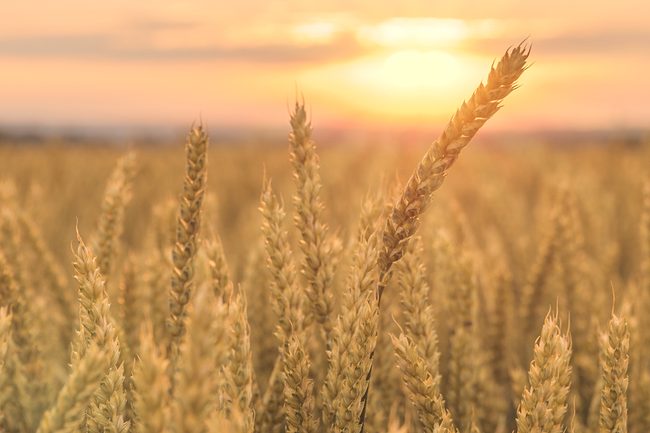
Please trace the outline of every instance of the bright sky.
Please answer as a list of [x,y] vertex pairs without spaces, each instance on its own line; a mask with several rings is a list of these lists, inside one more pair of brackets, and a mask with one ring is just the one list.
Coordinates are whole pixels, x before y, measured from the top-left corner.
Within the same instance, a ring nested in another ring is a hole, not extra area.
[[299,91],[311,107],[315,127],[405,127],[442,125],[486,75],[493,60],[526,37],[533,43],[532,68],[522,77],[522,87],[509,100],[491,128],[540,129],[647,127],[650,116],[650,24],[650,1],[572,0],[519,1],[515,0],[391,1],[312,0],[308,1],[241,0],[230,2],[223,0],[114,0],[102,2],[83,0],[24,0],[3,2],[0,32],[0,125],[88,126],[125,125],[187,125],[200,116],[213,127],[286,128],[288,104]]

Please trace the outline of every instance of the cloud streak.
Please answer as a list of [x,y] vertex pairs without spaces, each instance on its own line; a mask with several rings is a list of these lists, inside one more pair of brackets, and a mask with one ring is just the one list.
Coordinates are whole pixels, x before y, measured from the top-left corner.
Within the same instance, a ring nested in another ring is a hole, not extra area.
[[[590,55],[598,54],[605,55],[628,54],[632,53],[645,54],[646,57],[650,57],[650,52],[648,48],[650,44],[650,30],[609,30],[593,33],[566,33],[555,36],[547,36],[537,37],[533,34],[527,35],[532,44],[536,54],[569,56]],[[512,39],[500,38],[482,38],[468,41],[465,45],[469,50],[476,52],[495,52],[512,43]]]
[[360,44],[353,34],[343,33],[327,41],[303,43],[282,42],[278,43],[255,43],[233,46],[223,46],[217,45],[198,47],[157,48],[145,43],[132,41],[127,45],[108,34],[89,34],[69,36],[46,35],[15,38],[0,39],[0,56],[27,58],[102,59],[124,61],[231,61],[268,64],[301,63],[325,63],[355,58],[368,53],[372,50]]
[[[0,56],[19,58],[51,58],[126,61],[158,61],[162,62],[185,61],[224,61],[266,64],[287,64],[297,63],[320,64],[343,61],[360,57],[382,49],[368,41],[360,42],[358,35],[349,29],[334,35],[331,39],[323,41],[308,41],[292,40],[257,42],[224,45],[216,44],[200,47],[189,45],[171,48],[154,47],[143,34],[129,33],[127,38],[121,34],[98,33],[71,35],[40,35],[24,37],[0,38]],[[549,37],[529,35],[537,54],[548,55],[578,55],[593,54],[610,55],[634,53],[644,54],[649,58],[650,30],[610,30],[596,33],[569,33]],[[462,45],[467,51],[496,53],[512,43],[512,39],[479,37],[466,40]],[[196,23],[169,21],[149,21],[137,23],[140,30],[181,30],[193,27]]]

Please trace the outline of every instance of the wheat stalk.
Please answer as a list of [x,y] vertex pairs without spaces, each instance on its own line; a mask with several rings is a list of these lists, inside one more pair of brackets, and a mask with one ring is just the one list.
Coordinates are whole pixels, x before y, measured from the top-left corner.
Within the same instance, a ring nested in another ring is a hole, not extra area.
[[201,125],[192,128],[188,136],[185,147],[186,153],[186,169],[183,192],[180,198],[180,205],[176,225],[176,238],[172,252],[173,264],[169,305],[169,315],[167,326],[169,337],[168,351],[171,371],[175,371],[179,348],[185,329],[186,306],[191,296],[194,272],[193,263],[197,248],[197,239],[200,227],[201,211],[207,176],[207,157],[208,137]]
[[135,156],[134,152],[129,152],[118,161],[108,181],[102,205],[102,210],[97,229],[96,240],[94,244],[100,271],[107,280],[111,274],[113,258],[116,252],[116,245],[122,230],[125,208],[130,199],[130,185],[135,167]]
[[335,263],[334,259],[336,247],[328,233],[328,229],[323,220],[323,205],[320,197],[321,183],[319,171],[319,161],[315,149],[315,145],[311,137],[311,125],[307,118],[304,103],[297,102],[291,115],[291,132],[289,136],[290,150],[290,158],[294,168],[294,174],[297,189],[294,199],[296,211],[295,223],[301,235],[300,245],[304,255],[304,260],[302,264],[302,272],[308,284],[307,294],[313,316],[324,328],[327,335],[331,329],[332,297],[329,291],[334,277]]

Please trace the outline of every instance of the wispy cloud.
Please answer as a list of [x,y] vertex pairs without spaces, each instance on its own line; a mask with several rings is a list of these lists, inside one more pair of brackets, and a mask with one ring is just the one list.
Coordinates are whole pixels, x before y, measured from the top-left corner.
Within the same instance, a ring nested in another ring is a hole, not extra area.
[[[537,55],[560,55],[564,56],[597,55],[611,55],[637,53],[650,59],[650,29],[646,30],[638,29],[634,30],[618,29],[593,32],[565,32],[554,36],[530,34],[524,35],[530,40]],[[512,38],[496,37],[494,38],[478,38],[466,41],[464,45],[467,50],[483,53],[488,52],[497,52],[505,46],[513,43]]]
[[221,46],[217,44],[197,47],[190,45],[171,48],[160,48],[144,41],[140,42],[131,40],[129,44],[108,34],[89,34],[65,36],[46,35],[0,39],[0,56],[7,56],[25,58],[65,58],[88,59],[173,61],[194,60],[225,60],[256,63],[325,63],[358,57],[369,52],[371,48],[361,45],[353,34],[343,32],[328,40],[300,42],[260,42],[241,45]]

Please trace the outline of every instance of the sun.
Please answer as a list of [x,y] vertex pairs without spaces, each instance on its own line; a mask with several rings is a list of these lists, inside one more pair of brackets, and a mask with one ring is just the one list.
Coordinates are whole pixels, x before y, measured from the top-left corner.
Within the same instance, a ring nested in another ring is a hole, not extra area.
[[[365,55],[347,62],[321,67],[307,72],[303,79],[308,82],[307,90],[344,111],[348,109],[358,115],[364,115],[371,119],[379,119],[401,123],[446,119],[455,106],[468,96],[463,93],[481,80],[492,59],[483,57],[464,50],[464,42],[477,31],[477,27],[459,19],[419,19],[395,18],[370,26],[363,26],[358,30],[357,39],[361,45],[375,47]],[[336,85],[323,86],[325,82]],[[483,24],[481,31],[486,30]]]

